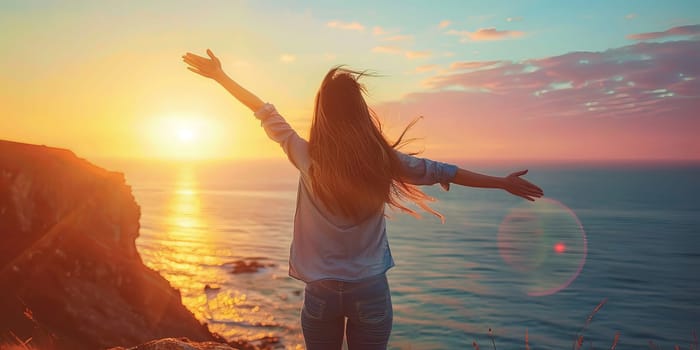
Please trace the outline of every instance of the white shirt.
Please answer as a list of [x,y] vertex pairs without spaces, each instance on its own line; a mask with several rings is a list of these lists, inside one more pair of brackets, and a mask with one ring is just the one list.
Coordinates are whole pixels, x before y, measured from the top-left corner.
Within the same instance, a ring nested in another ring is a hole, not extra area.
[[[300,172],[295,215],[293,238],[290,250],[289,269],[290,276],[308,283],[319,280],[326,279],[345,281],[356,281],[384,273],[394,265],[386,233],[386,223],[383,207],[358,223],[350,218],[332,214],[313,193],[309,174],[310,160],[307,141],[300,137],[278,112],[273,105],[268,103],[255,113],[270,139],[280,144],[290,160]],[[403,178],[409,183],[417,185],[429,185],[440,183],[446,190],[457,171],[457,167],[453,165],[407,155],[397,151],[400,160],[404,166]]]

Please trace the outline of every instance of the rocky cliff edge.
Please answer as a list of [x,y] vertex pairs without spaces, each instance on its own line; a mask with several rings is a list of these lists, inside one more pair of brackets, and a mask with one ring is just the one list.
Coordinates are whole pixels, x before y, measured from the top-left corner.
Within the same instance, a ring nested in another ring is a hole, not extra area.
[[[40,348],[63,349],[96,349],[120,346],[129,348],[159,338],[184,337],[197,342],[225,341],[202,324],[182,304],[180,294],[160,275],[143,264],[134,244],[139,232],[140,210],[123,175],[93,165],[67,150],[0,140],[0,344],[14,344],[21,341]],[[248,343],[230,344],[237,348],[255,348]]]

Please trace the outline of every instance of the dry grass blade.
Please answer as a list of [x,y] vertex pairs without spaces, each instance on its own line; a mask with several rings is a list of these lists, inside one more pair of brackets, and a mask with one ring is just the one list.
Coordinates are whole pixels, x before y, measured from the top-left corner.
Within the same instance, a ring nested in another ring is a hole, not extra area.
[[594,309],[588,317],[585,324],[584,329],[585,330],[592,320],[593,316],[600,310],[607,301],[607,298],[604,298]]
[[692,333],[694,340],[694,342],[690,348],[692,350],[698,350],[698,340],[697,335],[695,330],[693,330]]
[[617,331],[614,337],[613,343],[611,347],[611,350],[613,350],[615,349],[617,345],[619,340],[620,333],[621,332]]
[[653,341],[649,340],[648,343],[649,343],[649,347],[652,349],[659,350],[659,348]]
[[528,329],[526,329],[525,338],[525,342],[526,350],[530,350],[529,343],[529,338]]
[[494,350],[496,350],[495,340],[493,336],[493,333],[491,328],[489,328],[488,333],[490,338],[491,338]]
[[24,315],[26,318],[34,322],[36,322],[37,321],[33,318],[33,314],[32,312],[29,308],[25,308]]
[[472,344],[475,350],[480,350],[479,346],[475,340],[473,343],[474,344]]
[[592,320],[593,316],[600,310],[607,301],[607,298],[604,298],[593,310],[589,315],[587,318],[585,323],[581,330],[577,333],[576,338],[572,347],[572,348],[576,350],[580,349],[581,346],[583,341],[583,334],[589,325]]
[[18,344],[16,345],[22,349],[30,350],[30,347],[27,346],[27,343],[33,338],[29,338],[26,342],[21,340],[20,338],[11,331],[10,330],[10,335],[16,340]]

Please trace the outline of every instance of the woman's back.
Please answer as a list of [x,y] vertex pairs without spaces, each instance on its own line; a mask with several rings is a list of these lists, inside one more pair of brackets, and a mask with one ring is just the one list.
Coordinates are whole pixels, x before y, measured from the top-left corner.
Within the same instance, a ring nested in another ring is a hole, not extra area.
[[395,150],[401,139],[390,146],[381,131],[381,125],[364,101],[363,89],[356,80],[362,73],[334,68],[326,75],[317,94],[309,142],[303,140],[270,103],[266,104],[225,74],[218,59],[208,50],[209,59],[189,53],[183,57],[191,71],[220,82],[234,97],[254,111],[268,136],[280,145],[300,174],[293,238],[290,253],[290,275],[306,283],[301,322],[307,349],[340,349],[345,335],[350,349],[386,349],[393,321],[391,298],[385,272],[394,265],[387,238],[384,208],[386,203],[410,214],[418,215],[401,202],[409,201],[438,216],[424,202],[432,199],[415,186],[439,183],[447,190],[450,182],[466,186],[500,188],[529,200],[542,196],[542,190],[519,177],[527,171],[517,172],[503,178],[474,173],[452,165],[406,155]]
[[[384,203],[377,207],[368,206],[363,217],[353,217],[332,211],[315,193],[314,178],[309,174],[313,161],[309,152],[309,143],[300,137],[276,110],[273,105],[267,104],[255,113],[269,137],[280,144],[292,163],[296,166],[300,174],[292,244],[290,251],[290,275],[307,283],[323,279],[332,279],[346,281],[355,281],[383,273],[395,265],[389,247],[385,226]],[[456,166],[415,157],[391,150],[392,154],[399,162],[399,172],[406,183],[421,185],[440,183],[446,186],[458,170]]]

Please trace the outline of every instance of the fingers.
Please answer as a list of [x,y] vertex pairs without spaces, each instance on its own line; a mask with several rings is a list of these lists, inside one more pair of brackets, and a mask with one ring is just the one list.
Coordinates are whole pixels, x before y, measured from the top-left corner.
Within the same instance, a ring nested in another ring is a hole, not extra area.
[[537,192],[532,191],[528,191],[522,190],[524,191],[517,191],[516,194],[522,197],[527,197],[528,199],[537,198],[541,198],[542,196],[542,194]]
[[519,196],[521,197],[529,201],[530,201],[534,202],[535,200],[536,199],[523,195]]
[[511,174],[511,176],[515,176],[519,177],[524,175],[527,174],[528,170],[526,169],[524,170],[522,170]]
[[187,67],[187,69],[202,76],[209,78],[210,76],[207,74],[206,74],[199,70],[192,67]]
[[509,192],[515,195],[523,198],[530,201],[534,201],[536,198],[540,198],[545,194],[541,188],[526,180],[521,178],[520,177],[528,173],[528,169],[523,169],[525,170],[518,171],[511,174],[508,177],[510,184]]
[[187,55],[182,56],[183,60],[189,64],[196,66],[204,67],[207,66],[211,66],[213,65],[213,61],[207,58],[193,54],[189,53],[185,54]]
[[525,199],[529,201],[534,201],[536,200],[534,199],[539,197],[534,195],[522,192],[516,191],[512,191],[511,194]]
[[188,64],[187,68],[189,69],[193,69],[199,72],[201,72],[204,70],[203,67],[195,63],[187,61],[184,62]]
[[202,75],[208,76],[208,73],[211,73],[212,69],[210,64],[194,61],[192,59],[188,58],[184,58],[183,61],[191,67],[187,68],[192,68],[196,70],[196,72]]
[[542,189],[532,183],[526,182],[524,185],[523,189],[528,192],[538,196],[539,197],[540,197],[544,194]]
[[188,54],[182,57],[185,62],[194,66],[205,66],[210,64],[210,60],[206,58],[199,56],[191,54]]
[[527,193],[537,197],[541,197],[544,194],[542,189],[530,183],[526,183],[523,188],[523,191]]
[[182,57],[184,58],[188,58],[194,60],[200,60],[207,61],[209,60],[205,57],[201,56],[188,52]]
[[186,56],[183,56],[183,61],[188,64],[193,66],[197,66],[198,64],[190,58]]
[[543,191],[538,187],[531,184],[519,183],[521,184],[515,184],[507,190],[512,194],[521,197],[530,201],[534,201],[536,197],[537,198],[541,198],[543,195]]
[[541,198],[543,195],[544,194],[540,192],[530,191],[526,191],[528,192],[524,192],[527,196],[535,198]]
[[521,178],[517,178],[517,182],[518,182],[520,186],[523,186],[529,190],[540,194],[541,195],[543,194],[543,190],[541,188],[526,180]]

